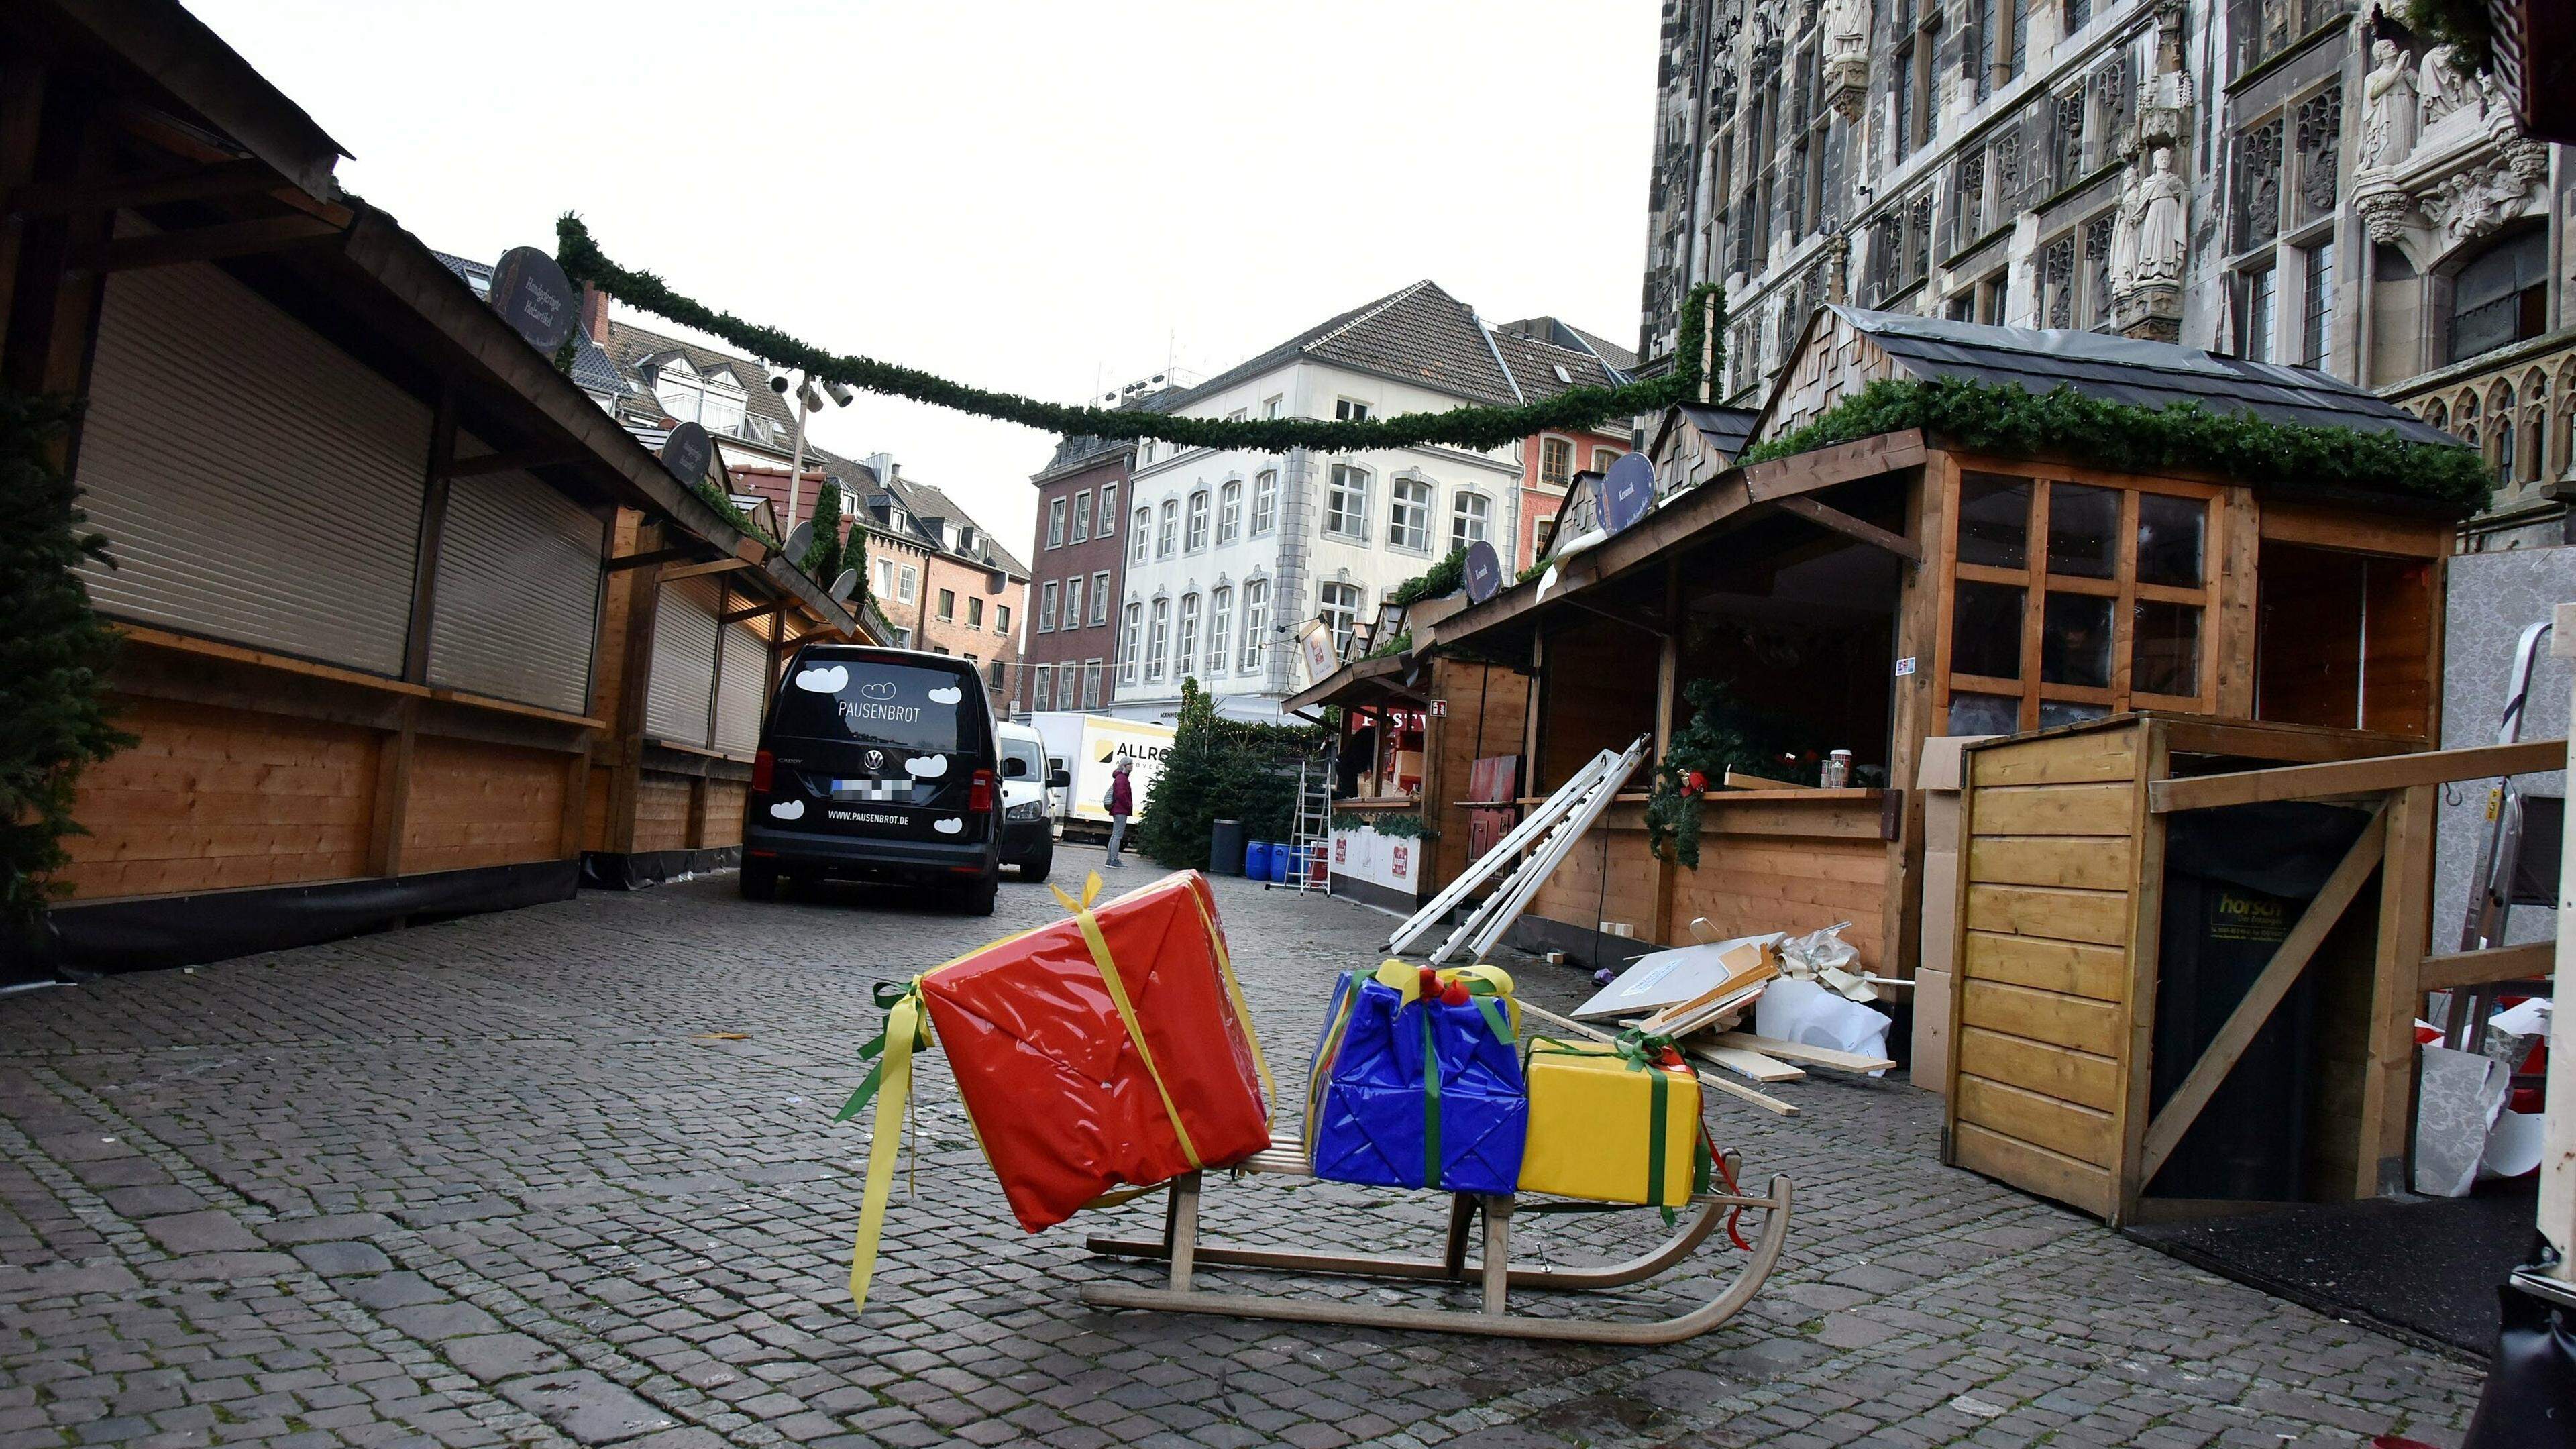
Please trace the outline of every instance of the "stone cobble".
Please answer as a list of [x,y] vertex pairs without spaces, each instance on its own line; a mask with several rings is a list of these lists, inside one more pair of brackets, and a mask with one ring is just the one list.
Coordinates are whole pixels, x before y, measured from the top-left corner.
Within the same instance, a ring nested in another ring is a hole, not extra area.
[[[865,1122],[831,1123],[877,1020],[869,988],[1061,912],[1044,888],[1006,883],[993,921],[958,919],[871,892],[752,905],[721,877],[0,1000],[0,1447],[615,1444],[639,1449],[1033,1443],[1063,1446],[1893,1446],[2361,1444],[2384,1432],[2455,1445],[2481,1381],[2476,1369],[2207,1275],[1936,1159],[1939,1100],[1902,1084],[1817,1073],[1785,1090],[1804,1110],[1789,1120],[1719,1096],[1709,1120],[1757,1178],[1788,1172],[1799,1204],[1783,1263],[1743,1315],[1695,1341],[1645,1351],[1097,1310],[1079,1301],[1083,1281],[1154,1274],[1083,1253],[1087,1232],[1149,1237],[1160,1223],[1154,1198],[1031,1236],[1013,1226],[937,1056],[924,1063],[908,1165],[865,1318],[849,1313],[843,1279],[866,1155]],[[1238,969],[1290,1103],[1334,972],[1373,962],[1388,919],[1350,904],[1223,880],[1217,887]],[[1446,1210],[1433,1196],[1262,1178],[1210,1185],[1206,1232],[1326,1247],[1437,1244]],[[1555,1262],[1636,1251],[1662,1229],[1639,1212],[1521,1219],[1515,1247]],[[1718,1246],[1687,1276],[1609,1293],[1516,1298],[1528,1311],[1663,1317],[1713,1292],[1733,1253]],[[1472,1290],[1310,1279],[1295,1291],[1372,1302],[1473,1304]],[[1589,988],[1575,970],[1511,960],[1527,998],[1562,1009]],[[1202,1271],[1212,1287],[1259,1278]]]

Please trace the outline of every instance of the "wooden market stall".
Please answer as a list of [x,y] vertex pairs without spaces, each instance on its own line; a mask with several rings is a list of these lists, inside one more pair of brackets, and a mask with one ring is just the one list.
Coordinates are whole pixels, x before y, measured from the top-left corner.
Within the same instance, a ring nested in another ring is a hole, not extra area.
[[[115,566],[82,570],[94,603],[125,641],[109,684],[133,746],[88,769],[79,782],[66,903],[50,914],[60,956],[93,969],[203,961],[435,916],[564,898],[574,890],[585,846],[630,853],[660,839],[651,773],[711,774],[692,754],[661,758],[652,703],[710,752],[757,720],[764,687],[737,690],[720,720],[722,668],[755,685],[780,630],[850,630],[850,614],[667,469],[398,223],[335,188],[336,144],[178,4],[44,0],[0,16],[0,182],[15,216],[0,246],[0,375],[12,391],[82,400],[80,420],[56,445]],[[655,603],[699,580],[709,590],[703,687],[689,672],[695,651],[656,644]],[[684,813],[695,845],[726,839],[722,796],[701,792]],[[767,630],[747,654],[725,631]]]
[[[1727,934],[1813,929],[1846,919],[1865,968],[1906,977],[1918,962],[1924,811],[1916,776],[1929,738],[2023,732],[2140,709],[2433,739],[2440,668],[2437,609],[2454,516],[2444,504],[2405,494],[2329,493],[2298,481],[2108,470],[2070,457],[2001,456],[1913,429],[1861,438],[1747,466],[1711,467],[1700,427],[1667,423],[1655,448],[1660,505],[1639,521],[1442,624],[1441,647],[1521,662],[1534,680],[1523,716],[1524,799],[1540,797],[1596,751],[1651,732],[1659,755],[1691,717],[1694,681],[1723,686],[1742,730],[1772,747],[1772,781],[1705,793],[1700,867],[1682,870],[1646,848],[1646,772],[1534,901],[1517,943],[1623,957],[1646,943],[1679,943],[1699,915]],[[1755,441],[1786,436],[1874,378],[1964,377],[2150,404],[2192,401],[2440,444],[2449,441],[2388,404],[2321,375],[2118,338],[2019,331],[1835,308],[1818,313],[1753,431]],[[1813,761],[1849,750],[1852,776],[1840,789],[1817,789]]]

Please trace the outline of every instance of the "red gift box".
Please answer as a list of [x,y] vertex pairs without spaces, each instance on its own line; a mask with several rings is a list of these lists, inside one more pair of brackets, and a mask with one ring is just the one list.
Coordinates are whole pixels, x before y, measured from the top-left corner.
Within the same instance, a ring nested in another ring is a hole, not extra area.
[[1266,1068],[1229,966],[1211,889],[1197,872],[1182,872],[1040,929],[1013,936],[930,970],[918,982],[941,1051],[948,1057],[968,1112],[1018,1221],[1030,1232],[1054,1225],[1118,1184],[1156,1184],[1193,1169],[1231,1164],[1270,1145]]

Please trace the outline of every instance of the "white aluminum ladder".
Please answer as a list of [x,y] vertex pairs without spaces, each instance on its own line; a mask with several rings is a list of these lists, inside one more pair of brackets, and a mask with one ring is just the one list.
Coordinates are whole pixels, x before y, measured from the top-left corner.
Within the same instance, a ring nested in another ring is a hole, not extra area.
[[1332,773],[1328,767],[1318,776],[1309,762],[1301,760],[1291,835],[1291,879],[1286,884],[1300,892],[1325,889],[1329,879],[1328,871],[1322,881],[1317,880],[1315,863],[1329,859]]

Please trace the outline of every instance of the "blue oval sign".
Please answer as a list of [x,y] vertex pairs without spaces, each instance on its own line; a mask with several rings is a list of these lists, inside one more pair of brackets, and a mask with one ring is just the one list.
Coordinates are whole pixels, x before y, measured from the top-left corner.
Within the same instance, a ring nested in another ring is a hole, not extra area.
[[490,293],[491,306],[539,351],[554,353],[570,337],[578,309],[578,293],[552,256],[533,247],[523,246],[507,250],[495,266]]
[[1603,523],[1608,533],[1615,535],[1638,521],[1651,508],[1654,492],[1654,477],[1651,463],[1641,454],[1629,453],[1616,460],[1601,483]]
[[703,428],[695,422],[682,422],[672,430],[661,449],[659,455],[666,468],[686,484],[694,485],[704,480],[713,454],[711,439]]
[[1468,547],[1464,563],[1464,577],[1465,589],[1471,603],[1480,604],[1490,598],[1498,591],[1501,581],[1501,571],[1497,553],[1490,543],[1480,540]]

